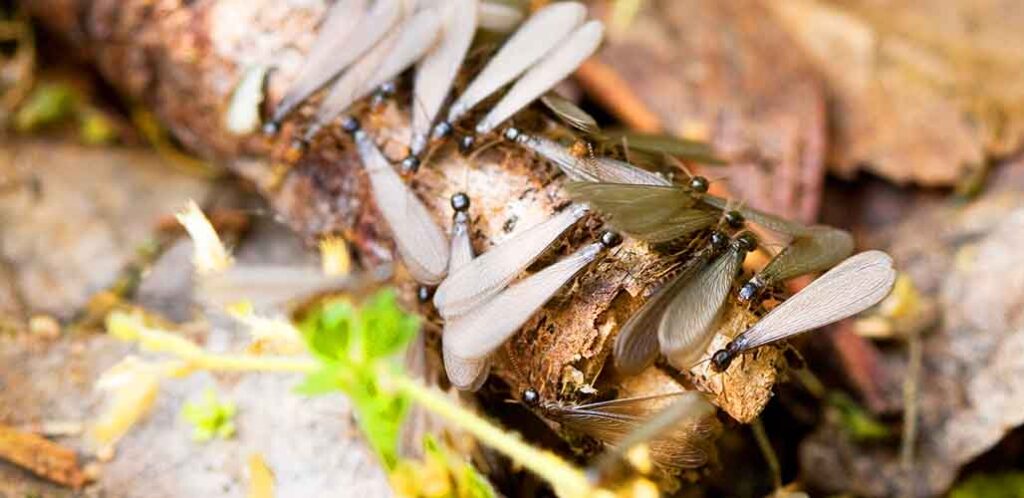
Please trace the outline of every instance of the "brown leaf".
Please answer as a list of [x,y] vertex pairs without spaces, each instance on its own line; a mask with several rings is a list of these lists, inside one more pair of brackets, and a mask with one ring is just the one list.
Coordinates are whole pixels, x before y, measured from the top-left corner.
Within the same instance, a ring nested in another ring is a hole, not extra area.
[[931,186],[950,186],[964,174],[965,168],[979,165],[989,156],[1006,154],[1019,148],[1024,131],[1024,33],[1019,29],[1024,21],[1024,12],[1014,3],[931,0],[920,2],[895,2],[880,0],[799,0],[787,2],[765,2],[781,25],[790,31],[825,74],[836,102],[832,116],[835,133],[832,157],[838,173],[848,176],[865,164],[871,171],[899,183],[913,182]]

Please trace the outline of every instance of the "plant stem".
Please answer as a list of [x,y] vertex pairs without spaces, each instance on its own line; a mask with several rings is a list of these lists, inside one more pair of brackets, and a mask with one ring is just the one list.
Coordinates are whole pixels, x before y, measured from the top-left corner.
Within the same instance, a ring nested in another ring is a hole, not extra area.
[[549,482],[561,497],[580,497],[589,496],[593,489],[583,472],[550,452],[539,450],[525,443],[516,435],[508,433],[479,416],[453,403],[435,390],[424,386],[419,382],[403,375],[394,375],[390,380],[393,386],[427,409],[472,434],[483,443],[501,452]]

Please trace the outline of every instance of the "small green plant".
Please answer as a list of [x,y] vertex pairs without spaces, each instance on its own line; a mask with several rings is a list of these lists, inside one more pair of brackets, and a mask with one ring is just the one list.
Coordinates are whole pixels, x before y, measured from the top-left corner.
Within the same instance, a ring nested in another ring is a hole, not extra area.
[[182,410],[182,416],[193,425],[193,439],[199,442],[206,442],[215,438],[228,439],[234,436],[236,429],[233,419],[236,413],[236,405],[230,401],[221,401],[213,389],[209,387],[204,393],[202,401],[198,402],[187,401]]

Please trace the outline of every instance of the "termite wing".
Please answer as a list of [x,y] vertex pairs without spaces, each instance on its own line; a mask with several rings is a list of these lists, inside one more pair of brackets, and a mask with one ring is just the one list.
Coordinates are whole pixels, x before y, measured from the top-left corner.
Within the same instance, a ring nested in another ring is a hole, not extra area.
[[[541,401],[535,389],[528,389],[523,394],[523,403],[538,410],[544,417],[560,424],[563,428],[590,436],[613,448],[627,448],[641,442],[647,442],[653,462],[660,468],[673,473],[685,469],[702,467],[711,459],[714,451],[714,441],[720,431],[721,426],[714,414],[715,410],[700,394],[692,392],[681,392],[629,398],[575,405]],[[676,415],[674,422],[642,439],[633,435],[668,407],[672,410],[671,414]]]
[[678,290],[667,305],[658,327],[658,342],[662,353],[671,365],[680,370],[688,370],[704,352],[714,335],[717,322],[746,254],[756,248],[757,240],[748,232],[743,232],[734,238],[727,249],[710,264],[701,269]]
[[714,230],[709,237],[708,243],[689,259],[683,268],[655,291],[638,311],[633,314],[621,328],[614,343],[613,358],[616,370],[625,375],[636,375],[654,363],[660,350],[658,343],[658,328],[665,311],[678,293],[692,278],[723,251],[728,246],[728,237]]
[[711,365],[713,370],[721,372],[727,369],[734,358],[744,352],[818,328],[857,314],[875,305],[887,296],[893,287],[896,277],[892,257],[881,251],[871,250],[849,257],[778,306],[721,350],[713,354]]
[[479,6],[479,18],[478,22],[480,29],[500,33],[505,33],[511,31],[522,22],[524,16],[521,10],[513,6],[501,3],[482,1]]
[[209,306],[219,309],[224,309],[242,300],[247,301],[255,310],[266,311],[330,291],[351,289],[358,281],[350,275],[341,276],[326,275],[317,267],[258,265],[256,266],[234,266],[224,271],[201,276],[197,282],[197,294],[200,301]]
[[605,157],[578,157],[567,148],[547,138],[528,134],[514,127],[505,129],[505,138],[521,145],[555,163],[572,181],[587,182],[601,182],[621,184],[649,185],[669,187],[671,182],[657,174],[649,172],[625,162]]
[[[447,326],[442,333],[442,353],[444,366],[449,380],[453,386],[460,390],[471,391],[476,391],[487,378],[490,368],[490,357],[480,360],[467,360],[453,354],[447,342]],[[454,210],[449,265],[449,274],[453,273],[473,260],[474,256],[470,234],[470,218],[468,212],[470,205],[469,197],[464,193],[459,193],[452,196],[451,203]]]
[[413,278],[423,284],[437,284],[445,278],[449,259],[448,240],[427,209],[405,183],[370,137],[359,126],[359,122],[349,117],[342,126],[353,135],[357,150],[370,182],[371,192],[383,219],[390,229],[398,252]]
[[566,187],[569,194],[574,200],[586,203],[605,216],[611,226],[633,237],[653,243],[666,242],[714,225],[721,218],[722,212],[698,202],[708,186],[703,177],[694,177],[690,186],[639,185],[619,183],[581,182],[570,182]]
[[394,27],[406,12],[411,11],[412,5],[408,0],[376,0],[368,10],[369,0],[339,0],[331,8],[308,55],[304,61],[294,82],[286,91],[265,129],[268,133],[274,133],[281,121],[299,105],[367,52],[388,32]]
[[470,110],[489,96],[515,79],[553,49],[584,21],[586,9],[580,2],[555,2],[539,10],[526,20],[501,48],[450,107],[445,122],[439,124],[435,130],[435,135],[443,136],[451,132],[452,126]]
[[[738,207],[738,211],[747,219],[768,229],[791,237],[789,243],[769,261],[770,262],[741,287],[739,297],[741,301],[750,301],[766,288],[801,275],[827,270],[853,253],[854,242],[850,232],[823,225],[808,226],[781,218],[752,208]],[[703,198],[704,203],[723,208],[728,203],[724,200],[710,195]]]
[[451,0],[443,9],[442,33],[438,42],[417,65],[413,89],[410,150],[409,155],[403,162],[403,170],[415,171],[419,164],[418,157],[425,150],[433,123],[452,87],[455,78],[465,57],[476,30],[478,0]]
[[321,128],[344,112],[356,101],[370,94],[379,86],[395,77],[422,57],[437,41],[441,28],[441,16],[436,8],[427,8],[418,11],[395,28],[382,39],[368,52],[335,81],[327,95],[319,106],[313,122],[304,134],[303,140],[308,142],[318,133]]
[[448,321],[446,325],[446,343],[453,355],[468,360],[480,360],[486,358],[499,347],[525,323],[563,286],[592,261],[605,249],[618,245],[622,238],[613,232],[604,232],[599,242],[591,243],[559,261],[513,284],[490,299],[463,315]]
[[453,273],[441,283],[434,296],[434,303],[440,315],[446,319],[462,315],[485,302],[503,289],[520,273],[536,260],[551,243],[586,214],[588,208],[583,205],[572,205],[553,217],[525,230],[491,249]]
[[510,117],[537,99],[575,71],[580,65],[595,52],[603,39],[604,29],[603,23],[595,20],[585,23],[570,34],[563,42],[527,71],[477,125],[475,130],[477,134],[489,133]]

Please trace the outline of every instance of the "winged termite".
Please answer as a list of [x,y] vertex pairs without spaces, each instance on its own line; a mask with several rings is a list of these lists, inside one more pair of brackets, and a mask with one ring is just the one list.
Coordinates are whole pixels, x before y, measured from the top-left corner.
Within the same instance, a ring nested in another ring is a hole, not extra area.
[[892,258],[882,251],[872,250],[851,256],[821,276],[799,292],[780,304],[760,320],[721,350],[713,354],[711,364],[712,369],[719,372],[726,370],[735,357],[747,351],[815,329],[852,316],[878,303],[888,295],[895,283],[896,275]]
[[536,260],[551,243],[586,214],[588,208],[583,205],[571,205],[568,209],[516,235],[486,252],[446,278],[437,289],[434,298],[434,303],[441,316],[447,319],[465,314],[490,299],[504,288],[521,272]]
[[[809,226],[745,206],[739,206],[735,209],[740,212],[747,220],[772,231],[794,237],[805,235],[812,233],[814,227]],[[730,208],[730,201],[722,198],[711,195],[706,195],[702,197],[702,201],[707,204],[719,209],[726,210]]]
[[547,54],[583,22],[586,15],[586,8],[580,2],[555,2],[539,10],[527,19],[520,27],[503,45],[495,55],[450,107],[445,122],[439,124],[435,129],[435,134],[444,135],[450,132],[453,125],[470,110],[489,96],[516,78]]
[[[447,338],[447,326],[442,333],[442,352],[444,366],[449,380],[454,387],[461,390],[474,391],[478,389],[487,378],[490,368],[490,357],[479,360],[467,360],[456,355],[449,349]],[[464,193],[457,193],[451,197],[451,204],[454,211],[450,252],[449,269],[450,274],[472,261],[474,256],[469,231],[469,224],[470,220],[468,212],[470,205],[469,197]]]
[[399,21],[407,2],[396,0],[377,0],[367,11],[369,0],[340,0],[333,5],[295,79],[276,108],[271,120],[266,124],[264,130],[269,134],[275,133],[281,121],[301,103],[366,53]]
[[197,280],[197,293],[200,301],[215,308],[224,309],[243,300],[258,310],[266,310],[333,290],[351,288],[355,280],[350,276],[326,275],[317,267],[257,265],[259,266],[234,266],[222,272],[203,275]]
[[414,279],[423,284],[436,284],[445,278],[449,259],[448,240],[427,209],[407,186],[374,142],[360,127],[358,121],[349,117],[342,126],[353,135],[357,150],[370,182],[371,192],[382,217],[391,230],[399,254]]
[[[566,147],[546,138],[525,133],[513,126],[505,130],[505,138],[519,144],[544,157],[558,166],[571,180],[587,182],[603,182],[623,184],[670,186],[671,182],[660,176],[625,162],[605,157],[582,157]],[[706,185],[703,190],[707,190]]]
[[697,202],[707,185],[702,177],[695,177],[691,187],[589,182],[570,182],[566,187],[571,197],[578,201],[585,202],[604,215],[613,227],[639,239],[654,243],[666,242],[712,226],[720,219],[722,212]]
[[514,114],[541,96],[575,71],[577,67],[594,53],[603,39],[604,29],[603,23],[595,20],[584,24],[571,33],[563,42],[527,71],[477,125],[475,129],[477,134],[489,133]]
[[521,10],[511,5],[496,2],[482,1],[479,6],[479,19],[478,24],[481,29],[494,32],[502,33],[509,32],[521,23],[524,17]]
[[681,286],[665,309],[658,326],[658,341],[662,353],[673,366],[681,370],[689,368],[703,353],[714,336],[714,328],[733,283],[747,253],[756,248],[757,240],[748,232],[743,232],[733,239],[725,253],[719,256],[711,263],[696,273],[694,277]]
[[785,247],[769,261],[769,263],[741,287],[738,295],[741,301],[748,301],[753,299],[765,288],[801,275],[827,270],[853,253],[854,241],[849,232],[825,226],[815,226],[809,228],[807,232],[797,236]]
[[418,64],[414,82],[412,112],[410,150],[409,155],[403,162],[403,170],[414,171],[419,167],[419,157],[426,147],[431,128],[445,99],[450,91],[459,69],[465,57],[475,32],[478,0],[452,0],[446,6],[443,14],[444,18],[440,40]]
[[617,335],[613,351],[614,364],[617,370],[626,375],[634,375],[640,373],[654,362],[659,352],[658,339],[658,327],[667,308],[681,288],[691,280],[695,274],[727,248],[728,238],[722,233],[715,231],[709,237],[708,244],[694,255],[679,272],[662,285],[622,327]]
[[698,468],[708,463],[714,452],[714,441],[720,429],[720,424],[714,414],[714,408],[697,393],[689,392],[679,392],[574,405],[552,402],[542,402],[537,392],[531,388],[522,394],[523,403],[537,410],[546,418],[560,424],[563,428],[589,436],[613,448],[632,446],[632,435],[663,410],[674,405],[673,414],[681,413],[671,426],[655,432],[646,439],[652,459],[659,468],[674,473],[685,469]]
[[517,282],[467,313],[448,322],[445,329],[447,336],[446,343],[453,355],[469,360],[482,360],[498,348],[513,334],[564,285],[600,254],[602,250],[621,244],[621,237],[612,232],[605,232],[600,241],[588,245],[548,267]]
[[318,133],[320,129],[345,111],[356,101],[370,94],[379,86],[395,77],[418,60],[429,49],[433,46],[440,32],[441,18],[436,9],[423,9],[408,18],[384,37],[371,50],[355,63],[332,85],[328,94],[320,105],[313,122],[304,135],[303,140],[308,142]]
[[[638,445],[647,444],[649,448],[661,448],[667,438],[674,441],[677,445],[688,439],[693,441],[692,445],[709,451],[717,432],[718,425],[714,422],[715,407],[699,392],[681,392],[671,396],[677,398],[629,433],[610,450],[599,456],[588,470],[588,474],[600,484],[606,483],[619,472],[616,472],[626,460],[629,452]],[[673,460],[658,452],[653,455],[656,463],[663,467],[670,466]]]
[[599,150],[604,151],[609,148],[624,148],[634,153],[640,153],[660,155],[666,155],[677,158],[698,163],[716,165],[725,164],[724,160],[716,156],[711,145],[705,142],[690,140],[669,135],[629,131],[603,130],[598,145]]

